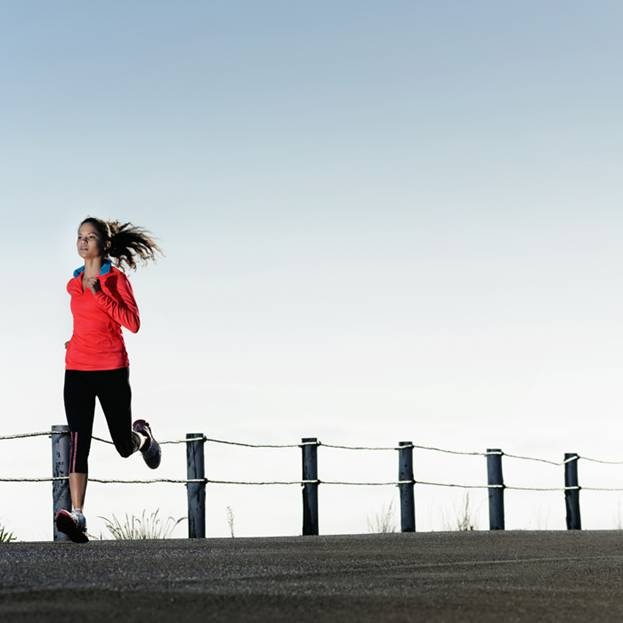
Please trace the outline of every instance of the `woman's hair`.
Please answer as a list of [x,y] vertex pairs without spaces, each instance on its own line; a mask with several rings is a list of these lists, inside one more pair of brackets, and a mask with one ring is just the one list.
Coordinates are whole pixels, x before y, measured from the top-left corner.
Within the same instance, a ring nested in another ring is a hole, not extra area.
[[[137,267],[136,258],[140,258],[142,264],[146,264],[149,260],[155,261],[156,252],[165,255],[149,232],[141,227],[135,226],[130,222],[122,224],[118,221],[108,221],[92,217],[88,217],[79,224],[81,225],[88,223],[94,226],[100,236],[99,248],[103,259],[115,258],[115,264],[123,270],[122,262],[135,271]],[[106,249],[106,242],[110,242],[110,246]]]

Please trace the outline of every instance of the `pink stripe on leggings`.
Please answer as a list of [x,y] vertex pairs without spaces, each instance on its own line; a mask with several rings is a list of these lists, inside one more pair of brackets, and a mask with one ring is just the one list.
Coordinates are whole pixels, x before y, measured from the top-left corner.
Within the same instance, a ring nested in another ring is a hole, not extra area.
[[70,468],[70,472],[75,472],[76,463],[77,459],[78,432],[71,432],[71,458],[70,462],[71,464]]

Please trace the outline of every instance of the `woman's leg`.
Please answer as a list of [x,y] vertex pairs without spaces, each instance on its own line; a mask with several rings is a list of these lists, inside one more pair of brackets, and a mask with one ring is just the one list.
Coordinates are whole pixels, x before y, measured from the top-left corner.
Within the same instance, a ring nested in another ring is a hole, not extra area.
[[88,476],[88,457],[90,450],[95,404],[95,395],[93,383],[93,373],[87,371],[65,370],[64,400],[66,415],[70,431],[70,453],[69,482],[71,498],[73,508],[83,509]]
[[88,473],[83,473],[73,472],[69,474],[69,484],[71,496],[72,509],[83,509],[88,478]]
[[140,449],[144,460],[148,467],[155,469],[161,464],[161,451],[160,444],[155,440],[149,424],[144,420],[138,420],[132,424],[131,403],[131,390],[129,382],[129,368],[120,369],[100,372],[97,395],[105,415],[113,442],[120,455],[125,458]]
[[129,456],[139,449],[141,442],[139,435],[132,430],[131,399],[132,395],[129,380],[129,368],[122,368],[113,370],[100,371],[98,379],[97,396],[107,421],[111,437],[117,451],[124,458]]

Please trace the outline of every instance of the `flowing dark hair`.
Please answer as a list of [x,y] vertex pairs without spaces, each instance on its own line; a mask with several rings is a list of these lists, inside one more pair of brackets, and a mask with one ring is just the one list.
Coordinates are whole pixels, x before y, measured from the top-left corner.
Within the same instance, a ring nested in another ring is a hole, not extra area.
[[137,267],[136,258],[140,259],[143,265],[147,264],[148,260],[156,260],[156,253],[164,254],[149,231],[141,227],[136,226],[129,222],[121,224],[118,220],[108,221],[93,217],[87,217],[81,222],[80,226],[87,223],[93,225],[99,234],[99,249],[103,259],[114,258],[115,265],[123,270],[123,263],[135,271]]

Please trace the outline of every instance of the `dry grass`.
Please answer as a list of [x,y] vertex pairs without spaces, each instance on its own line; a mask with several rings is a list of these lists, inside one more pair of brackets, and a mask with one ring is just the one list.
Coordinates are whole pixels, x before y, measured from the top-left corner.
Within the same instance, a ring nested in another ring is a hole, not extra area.
[[227,522],[229,527],[230,533],[232,538],[234,538],[235,534],[234,533],[234,523],[235,519],[233,509],[229,506],[226,507]]
[[383,505],[381,511],[374,516],[372,520],[368,517],[367,523],[369,532],[376,533],[391,533],[396,532],[396,524],[394,518],[393,499],[387,506]]
[[173,531],[186,517],[180,517],[178,520],[170,516],[163,524],[158,516],[159,510],[158,508],[147,517],[144,509],[140,517],[134,515],[130,516],[126,514],[123,520],[118,519],[113,513],[112,518],[100,517],[105,523],[108,530],[115,540],[131,540],[162,539],[167,538],[171,535]]
[[14,533],[7,530],[2,526],[0,526],[0,543],[7,543],[12,541],[16,541],[16,537],[15,537]]

